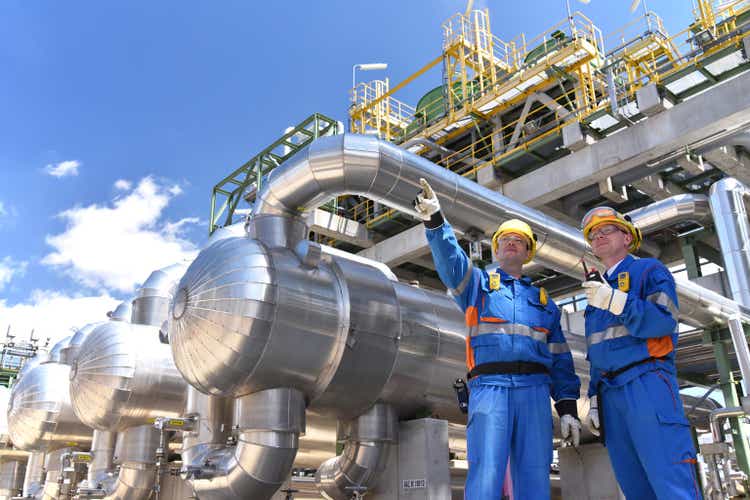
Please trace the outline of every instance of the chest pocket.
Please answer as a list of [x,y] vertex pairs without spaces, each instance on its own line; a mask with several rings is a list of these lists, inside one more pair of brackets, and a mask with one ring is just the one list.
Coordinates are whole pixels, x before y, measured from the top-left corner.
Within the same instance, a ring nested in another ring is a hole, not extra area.
[[546,334],[552,329],[553,311],[544,304],[542,302],[538,297],[529,296],[527,299],[527,310],[529,325],[534,328],[546,330]]
[[512,320],[513,316],[513,300],[512,293],[505,287],[501,288],[502,289],[486,292],[482,295],[480,313],[480,321],[498,322],[498,320],[505,322]]

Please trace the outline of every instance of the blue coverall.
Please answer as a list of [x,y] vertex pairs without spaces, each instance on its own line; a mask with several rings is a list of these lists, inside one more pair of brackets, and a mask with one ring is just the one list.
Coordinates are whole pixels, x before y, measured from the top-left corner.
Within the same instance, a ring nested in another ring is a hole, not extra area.
[[[698,499],[702,497],[696,480],[694,466],[696,458],[688,422],[684,414],[676,378],[675,359],[678,319],[677,298],[672,274],[658,260],[649,258],[638,259],[628,255],[606,279],[612,287],[628,293],[623,313],[617,316],[606,310],[588,306],[585,312],[585,326],[591,374],[588,396],[599,395],[600,421],[603,425],[606,446],[618,481],[627,498],[640,500],[657,499]],[[654,359],[641,364],[636,363],[650,358]],[[611,373],[626,368],[621,374]]]
[[560,312],[552,300],[545,304],[539,289],[531,285],[528,278],[517,279],[499,270],[499,277],[490,278],[488,273],[474,267],[459,245],[449,224],[446,220],[441,226],[426,231],[438,274],[465,313],[470,336],[467,345],[467,364],[469,369],[484,363],[517,361],[538,363],[547,368],[548,373],[479,375],[470,380],[469,418],[467,428],[467,443],[469,467],[465,490],[465,500],[500,500],[506,466],[510,455],[514,497],[520,499],[544,499],[550,496],[550,466],[552,458],[552,419],[549,394],[559,403],[565,400],[574,407],[580,392],[580,381],[575,373],[572,357],[560,326]]

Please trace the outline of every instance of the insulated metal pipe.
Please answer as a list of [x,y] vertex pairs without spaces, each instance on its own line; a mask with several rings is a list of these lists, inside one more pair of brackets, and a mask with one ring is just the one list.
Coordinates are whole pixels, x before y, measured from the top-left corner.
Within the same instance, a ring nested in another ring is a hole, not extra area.
[[194,462],[184,464],[186,474],[194,489],[196,496],[202,500],[226,500],[240,498],[250,498],[260,500],[269,499],[289,476],[297,450],[299,435],[305,431],[305,405],[304,396],[298,389],[278,388],[249,394],[236,400],[234,424],[238,431],[237,445],[206,449],[206,454],[192,455]]
[[379,402],[359,417],[345,424],[343,435],[345,444],[341,455],[330,459],[320,465],[315,476],[317,487],[327,498],[338,500],[349,500],[354,489],[364,493],[376,483],[386,464],[389,446],[398,441],[398,417],[393,407]]
[[708,197],[701,194],[688,194],[675,195],[665,199],[657,201],[641,208],[627,212],[634,224],[645,234],[657,231],[685,221],[694,221],[700,223],[710,220],[711,210]]
[[145,425],[132,427],[118,434],[113,461],[120,466],[119,472],[114,481],[105,483],[104,487],[106,500],[145,500],[150,496],[153,490],[155,475],[155,451],[159,444],[160,432],[152,425]]
[[[577,229],[561,223],[537,210],[530,208],[386,142],[370,136],[342,135],[319,139],[272,172],[257,198],[248,230],[251,236],[261,238],[266,245],[291,247],[308,236],[304,220],[308,213],[335,196],[353,194],[364,196],[416,217],[412,202],[419,189],[419,177],[428,179],[439,199],[445,216],[459,230],[477,229],[487,235],[492,234],[498,224],[513,217],[527,221],[539,238],[536,260],[548,267],[575,277],[583,276],[581,262],[585,260],[593,265],[597,263]],[[677,289],[681,304],[692,300],[697,295],[714,305],[718,315],[725,322],[733,312],[741,314],[744,321],[750,323],[750,312],[733,301],[699,286],[677,282]],[[697,322],[714,323],[715,315],[702,315],[695,309]]]
[[39,497],[43,500],[58,500],[61,493],[61,487],[60,478],[62,471],[62,456],[73,451],[75,449],[69,447],[56,450],[46,454],[44,467],[46,471],[46,476],[43,488]]
[[10,500],[14,497],[18,496],[22,489],[26,467],[26,460],[5,460],[0,463],[0,500]]
[[746,186],[736,179],[732,178],[723,178],[712,185],[710,189],[710,203],[714,218],[716,231],[721,248],[726,274],[730,285],[732,296],[736,301],[746,307],[750,307],[750,243],[750,225],[744,199],[750,192]]
[[[715,226],[721,249],[726,274],[734,300],[746,307],[750,307],[750,225],[744,199],[750,192],[746,186],[735,178],[723,178],[712,185],[710,189],[710,203],[714,218]],[[750,379],[750,351],[739,316],[732,316],[728,324],[741,372],[746,395]]]
[[91,447],[92,460],[88,468],[87,481],[87,487],[94,489],[102,488],[109,476],[114,470],[113,461],[113,457],[117,435],[113,432],[97,430],[94,429]]
[[35,497],[42,487],[42,475],[44,471],[44,466],[45,456],[44,452],[32,452],[27,463],[22,489],[22,497]]

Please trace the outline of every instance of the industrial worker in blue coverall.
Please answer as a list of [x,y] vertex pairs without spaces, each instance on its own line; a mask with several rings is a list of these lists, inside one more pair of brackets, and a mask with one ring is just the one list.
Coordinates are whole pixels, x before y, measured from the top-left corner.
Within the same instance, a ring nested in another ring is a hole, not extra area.
[[522,265],[532,259],[536,248],[536,240],[530,227],[520,220],[510,220],[502,224],[492,239],[493,252],[499,261],[498,273],[488,273],[475,267],[459,245],[451,227],[441,214],[438,199],[427,182],[421,178],[422,190],[417,197],[415,208],[425,222],[427,236],[439,276],[465,314],[467,326],[467,364],[470,390],[467,428],[468,474],[465,489],[465,500],[500,500],[509,456],[514,499],[550,499],[550,466],[552,459],[552,421],[550,395],[555,400],[563,437],[570,438],[577,447],[581,428],[576,404],[580,391],[580,381],[575,373],[572,357],[560,326],[560,312],[543,290],[533,286],[528,278],[521,276]]
[[598,207],[589,211],[582,221],[583,236],[607,270],[603,278],[589,277],[583,284],[588,300],[585,316],[585,329],[591,373],[588,395],[591,400],[591,408],[586,421],[592,432],[601,436],[608,451],[616,477],[627,498],[637,500],[659,499],[670,500],[702,498],[695,474],[696,456],[688,422],[684,414],[675,370],[675,349],[677,344],[678,306],[674,280],[670,272],[658,260],[650,258],[639,259],[629,254],[640,246],[641,234],[629,218],[608,207]]

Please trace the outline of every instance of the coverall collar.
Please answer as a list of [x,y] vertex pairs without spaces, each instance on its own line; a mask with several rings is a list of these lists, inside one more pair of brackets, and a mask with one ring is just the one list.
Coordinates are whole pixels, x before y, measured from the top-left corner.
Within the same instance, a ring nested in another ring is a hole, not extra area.
[[[627,254],[614,268],[610,268],[605,274],[607,280],[611,280],[613,276],[617,276],[617,274],[630,266],[631,262],[635,260],[635,259],[631,254]],[[610,274],[610,270],[612,271]]]
[[[504,271],[498,266],[497,271],[501,276],[501,280],[504,282],[511,282],[517,279]],[[527,276],[521,276],[521,278],[517,280],[521,282],[526,285],[531,285],[531,278]]]

